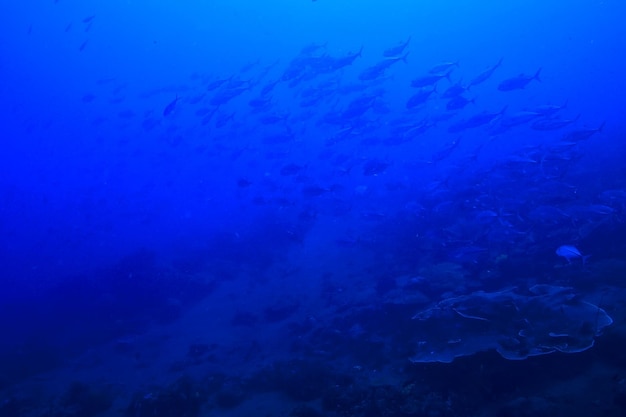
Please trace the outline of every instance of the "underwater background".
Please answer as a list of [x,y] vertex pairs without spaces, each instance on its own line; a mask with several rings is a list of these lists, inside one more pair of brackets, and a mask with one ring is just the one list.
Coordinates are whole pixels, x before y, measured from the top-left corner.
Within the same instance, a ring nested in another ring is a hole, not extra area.
[[44,0],[0,3],[0,138],[0,416],[90,417],[301,416],[622,416],[626,411],[626,133],[626,58],[625,3],[611,0],[477,2],[464,0],[430,1],[387,0],[146,1]]

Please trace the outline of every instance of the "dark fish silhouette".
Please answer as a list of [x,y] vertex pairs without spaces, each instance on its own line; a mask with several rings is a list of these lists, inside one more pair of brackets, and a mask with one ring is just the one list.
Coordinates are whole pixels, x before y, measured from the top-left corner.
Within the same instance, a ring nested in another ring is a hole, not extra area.
[[478,75],[473,79],[469,82],[468,88],[482,83],[491,77],[494,71],[502,64],[503,58],[501,58],[496,64],[491,67],[490,67]]
[[416,88],[431,86],[435,84],[444,77],[450,81],[450,74],[454,69],[450,69],[449,71],[444,74],[431,74],[413,79],[411,82],[411,87]]
[[507,79],[501,82],[498,87],[498,91],[509,91],[523,89],[533,80],[542,81],[539,77],[542,68],[539,68],[534,75],[530,76],[529,75],[521,74],[515,77]]
[[380,174],[384,172],[388,168],[390,164],[384,161],[378,159],[374,159],[366,162],[363,167],[363,176],[372,176]]
[[166,117],[170,115],[175,109],[177,103],[180,98],[177,95],[176,98],[165,107],[163,111],[163,116]]
[[576,122],[580,118],[580,114],[575,117],[576,118],[570,119],[547,118],[537,120],[531,125],[531,129],[543,131],[554,130],[560,129]]
[[421,89],[415,94],[411,96],[408,100],[405,105],[407,109],[411,109],[417,106],[426,102],[429,98],[437,89],[434,88],[430,90]]
[[429,74],[443,74],[454,67],[459,67],[459,62],[457,61],[453,61],[455,62],[444,62],[434,66],[429,70]]
[[449,100],[446,104],[446,109],[449,110],[458,110],[464,108],[467,104],[474,103],[476,99],[468,99],[461,95],[458,96],[453,98]]
[[396,45],[385,50],[383,54],[384,57],[396,57],[402,54],[405,49],[409,44],[411,40],[411,36],[409,36],[409,38],[405,41]]
[[587,129],[583,129],[577,130],[570,132],[564,136],[564,141],[574,142],[576,143],[585,140],[589,138],[595,134],[600,132],[604,129],[605,121],[597,128]]

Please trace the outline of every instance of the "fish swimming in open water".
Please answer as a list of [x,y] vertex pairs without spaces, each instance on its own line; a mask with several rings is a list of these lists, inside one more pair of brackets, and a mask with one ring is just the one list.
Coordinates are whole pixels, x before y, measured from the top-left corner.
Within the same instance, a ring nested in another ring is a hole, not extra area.
[[498,86],[498,91],[511,91],[515,90],[524,89],[532,80],[541,81],[540,77],[541,69],[540,67],[533,76],[522,74],[515,77],[507,79],[501,82]]
[[579,258],[582,260],[583,266],[590,255],[583,255],[575,246],[571,245],[563,245],[558,247],[556,251],[557,255],[563,257],[571,264],[572,260]]
[[170,115],[174,110],[179,99],[178,94],[175,99],[166,106],[163,111],[163,116],[166,117]]

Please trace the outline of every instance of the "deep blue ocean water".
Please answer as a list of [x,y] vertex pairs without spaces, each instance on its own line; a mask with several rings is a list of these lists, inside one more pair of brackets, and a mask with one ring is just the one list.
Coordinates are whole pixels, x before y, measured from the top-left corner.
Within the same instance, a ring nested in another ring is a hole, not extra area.
[[0,4],[0,120],[2,127],[0,161],[0,417],[27,416],[368,416],[620,416],[626,411],[626,285],[626,99],[626,5],[614,0],[471,2],[300,0],[173,2],[43,0]]

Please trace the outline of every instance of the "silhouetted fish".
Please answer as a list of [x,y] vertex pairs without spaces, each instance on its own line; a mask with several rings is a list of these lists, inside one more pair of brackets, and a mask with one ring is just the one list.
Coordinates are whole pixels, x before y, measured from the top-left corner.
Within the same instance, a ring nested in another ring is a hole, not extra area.
[[386,162],[377,159],[373,159],[366,162],[363,167],[363,175],[370,176],[377,175],[384,172],[390,164]]
[[177,95],[176,98],[165,107],[163,111],[163,116],[166,117],[170,115],[174,110],[179,99],[179,98]]
[[577,142],[585,140],[589,138],[595,134],[602,131],[604,127],[605,123],[604,121],[598,128],[588,129],[583,129],[572,131],[565,135],[564,140],[573,142]]
[[449,71],[444,74],[431,74],[413,79],[411,82],[411,87],[416,88],[431,86],[435,84],[444,77],[450,81],[450,74],[454,69],[450,69]]
[[468,86],[468,88],[482,83],[491,77],[494,71],[502,64],[503,58],[501,58],[496,64],[491,67],[490,67],[471,80]]
[[555,118],[539,119],[532,123],[531,128],[535,130],[547,131],[550,130],[557,130],[574,123],[580,118],[580,114],[573,119],[559,119]]
[[402,54],[404,50],[409,44],[411,40],[411,39],[410,35],[409,37],[406,41],[389,48],[384,51],[383,55],[386,57],[396,57]]
[[507,79],[501,82],[498,87],[498,91],[510,91],[514,90],[523,89],[533,80],[542,81],[539,77],[541,71],[540,67],[533,76],[521,74],[515,77]]
[[460,62],[456,61],[454,62],[444,62],[434,66],[429,71],[430,74],[442,74],[454,67],[458,67]]
[[462,96],[456,96],[448,101],[446,104],[446,109],[449,110],[458,110],[464,108],[467,104],[474,103],[476,99],[468,99]]

